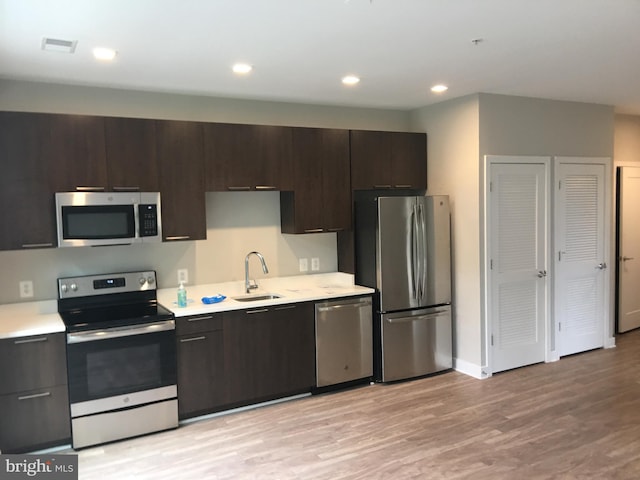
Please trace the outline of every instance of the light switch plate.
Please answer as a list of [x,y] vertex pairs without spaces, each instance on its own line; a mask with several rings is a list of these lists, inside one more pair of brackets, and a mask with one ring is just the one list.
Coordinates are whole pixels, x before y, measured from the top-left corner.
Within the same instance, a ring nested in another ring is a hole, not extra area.
[[320,267],[319,257],[315,257],[311,259],[311,270],[314,271],[319,271]]

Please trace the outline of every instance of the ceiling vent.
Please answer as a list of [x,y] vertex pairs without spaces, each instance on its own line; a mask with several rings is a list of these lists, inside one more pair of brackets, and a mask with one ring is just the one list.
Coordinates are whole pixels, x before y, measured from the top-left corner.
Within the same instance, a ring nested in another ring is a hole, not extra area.
[[64,40],[44,37],[42,41],[42,50],[49,51],[59,52],[64,53],[74,53],[77,43],[77,41]]

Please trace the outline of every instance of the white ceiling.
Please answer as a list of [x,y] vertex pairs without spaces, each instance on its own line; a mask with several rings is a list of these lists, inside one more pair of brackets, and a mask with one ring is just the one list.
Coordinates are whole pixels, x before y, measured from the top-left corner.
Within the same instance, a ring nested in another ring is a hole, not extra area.
[[[640,0],[0,0],[0,78],[157,91],[334,105],[410,109],[477,92],[517,95],[613,105],[618,112],[640,114]],[[78,41],[75,54],[42,51],[42,37]],[[113,64],[98,63],[90,55],[94,46],[110,46],[119,52]],[[255,65],[249,77],[236,77],[229,68],[238,60]],[[363,78],[359,85],[349,88],[341,85],[340,78],[350,72]],[[434,95],[429,86],[443,82],[450,86],[446,94]],[[484,39],[476,45],[471,40]]]

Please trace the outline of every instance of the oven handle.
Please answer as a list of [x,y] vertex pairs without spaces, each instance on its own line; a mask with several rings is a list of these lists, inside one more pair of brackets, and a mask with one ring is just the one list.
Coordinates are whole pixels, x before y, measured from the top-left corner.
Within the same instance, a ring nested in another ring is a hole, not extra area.
[[162,331],[175,330],[175,320],[169,320],[141,325],[137,325],[100,330],[73,333],[67,334],[67,344],[72,344],[93,341],[110,339],[134,335],[162,332]]

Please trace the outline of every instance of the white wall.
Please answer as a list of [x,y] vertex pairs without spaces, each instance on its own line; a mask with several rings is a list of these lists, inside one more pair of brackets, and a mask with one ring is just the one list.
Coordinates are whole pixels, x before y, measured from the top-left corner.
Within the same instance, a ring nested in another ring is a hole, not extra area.
[[640,162],[640,116],[626,115],[615,115],[615,121],[614,144],[614,161],[616,165],[622,165],[631,163]]
[[479,134],[478,95],[473,95],[412,111],[412,128],[428,132],[428,169],[428,194],[446,194],[450,196],[452,219],[453,305],[454,319],[454,350],[455,368],[478,377],[481,363],[481,347],[480,260],[479,256],[480,226],[478,205],[479,193],[479,163],[478,138]]
[[[257,250],[265,255],[271,275],[292,275],[298,273],[298,257],[319,257],[321,272],[335,271],[337,267],[336,234],[284,235],[280,233],[279,193],[275,192],[224,192],[207,194],[207,240],[170,243],[148,246],[54,249],[0,252],[0,304],[24,301],[19,298],[18,281],[33,280],[35,297],[27,301],[56,298],[55,279],[64,276],[152,268],[158,271],[160,288],[176,286],[177,268],[189,268],[190,283],[206,283],[242,279],[244,275],[244,257],[250,250]],[[409,114],[401,111],[265,102],[144,92],[0,80],[0,110],[63,113],[184,120],[403,131],[409,128]],[[263,275],[252,258],[252,272],[258,279]]]

